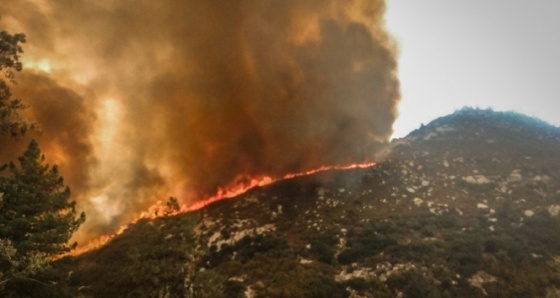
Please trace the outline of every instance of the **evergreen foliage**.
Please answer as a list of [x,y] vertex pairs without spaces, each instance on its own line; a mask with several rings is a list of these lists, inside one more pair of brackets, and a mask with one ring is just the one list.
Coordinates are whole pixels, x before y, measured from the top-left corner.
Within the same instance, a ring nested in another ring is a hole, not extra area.
[[44,164],[44,157],[41,153],[36,141],[32,140],[24,153],[19,159],[19,164],[11,163],[5,166],[3,170],[9,172],[0,178],[0,239],[1,243],[0,256],[2,260],[1,271],[3,282],[15,277],[24,277],[37,272],[46,265],[48,258],[67,252],[77,244],[68,244],[72,235],[85,220],[85,213],[76,216],[75,202],[69,200],[70,190],[64,183],[63,178],[59,175],[57,165],[51,166]]
[[19,61],[20,55],[18,54],[24,53],[20,43],[26,43],[26,37],[24,34],[20,33],[12,35],[6,31],[2,30],[0,33],[0,69],[7,78],[12,79],[14,76],[14,71],[21,71],[22,67],[22,63]]
[[[34,125],[27,122],[20,117],[17,112],[28,107],[19,99],[12,97],[8,83],[0,78],[0,135],[9,135],[13,137],[19,137],[26,133],[29,129],[33,129]],[[21,54],[23,50],[20,44],[26,42],[25,35],[20,33],[12,35],[7,32],[2,30],[0,33],[0,71],[10,82],[14,82],[14,73],[22,70],[22,64],[19,60]]]

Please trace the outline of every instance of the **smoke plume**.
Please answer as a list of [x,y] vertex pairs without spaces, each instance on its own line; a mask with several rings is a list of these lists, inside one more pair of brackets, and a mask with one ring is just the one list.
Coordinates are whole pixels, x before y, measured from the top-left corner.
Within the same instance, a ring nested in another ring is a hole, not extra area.
[[[24,71],[17,75],[13,93],[30,104],[29,114],[43,129],[38,141],[49,162],[58,164],[80,207],[89,216],[81,234],[90,235],[109,231],[157,201],[174,195],[187,204],[214,193],[221,187],[255,176],[279,176],[322,166],[371,161],[380,144],[390,137],[399,97],[395,45],[383,26],[384,0],[340,0],[138,1],[21,0],[4,3],[0,21],[1,29],[26,33],[28,42],[24,46]],[[27,142],[1,139],[0,162],[22,153]]]

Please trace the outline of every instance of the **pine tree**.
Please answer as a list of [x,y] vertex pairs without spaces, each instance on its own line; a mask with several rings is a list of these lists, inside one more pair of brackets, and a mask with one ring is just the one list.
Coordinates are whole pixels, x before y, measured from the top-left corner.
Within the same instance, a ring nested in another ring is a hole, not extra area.
[[83,213],[76,217],[75,201],[70,201],[70,189],[65,185],[56,165],[51,167],[44,163],[44,158],[36,141],[32,140],[27,149],[19,159],[19,165],[11,163],[6,167],[9,173],[6,177],[0,178],[0,239],[7,239],[11,241],[19,254],[38,253],[53,256],[66,252],[73,248],[76,244],[70,245],[68,243],[72,235],[85,220],[85,214]]
[[[13,137],[20,137],[26,133],[29,129],[35,129],[34,124],[29,123],[20,117],[18,112],[28,107],[19,99],[13,98],[8,83],[0,78],[0,135],[9,135]],[[0,72],[10,82],[14,83],[14,73],[22,70],[22,64],[20,61],[20,54],[24,52],[20,44],[26,42],[26,38],[24,34],[19,33],[13,35],[3,30],[0,33]]]

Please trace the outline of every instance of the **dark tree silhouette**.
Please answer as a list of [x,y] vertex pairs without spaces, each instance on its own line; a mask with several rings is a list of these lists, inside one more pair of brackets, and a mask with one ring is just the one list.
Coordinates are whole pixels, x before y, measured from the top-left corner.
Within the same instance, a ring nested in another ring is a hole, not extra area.
[[44,158],[36,141],[32,140],[24,153],[19,159],[18,165],[11,163],[5,167],[0,182],[0,281],[38,271],[36,267],[47,262],[41,262],[70,250],[77,244],[68,244],[71,236],[85,220],[85,213],[77,214],[74,201],[70,201],[70,189],[64,185],[63,178],[59,175],[57,165],[51,166],[44,163]]
[[25,35],[20,33],[12,35],[7,32],[2,30],[0,33],[0,71],[9,82],[0,78],[0,135],[9,135],[13,137],[19,137],[26,133],[30,129],[35,126],[21,118],[18,112],[27,107],[20,99],[13,98],[10,90],[9,83],[14,83],[14,73],[22,70],[22,64],[19,59],[23,50],[20,43],[26,43]]

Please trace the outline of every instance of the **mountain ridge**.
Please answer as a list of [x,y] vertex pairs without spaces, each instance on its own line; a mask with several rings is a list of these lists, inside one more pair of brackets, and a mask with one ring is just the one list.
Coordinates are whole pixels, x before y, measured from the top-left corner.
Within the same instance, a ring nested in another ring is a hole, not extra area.
[[556,231],[560,226],[560,129],[539,120],[519,114],[475,109],[462,109],[453,114],[439,118],[391,143],[391,149],[374,168],[327,172],[286,180],[264,187],[257,187],[238,197],[214,203],[199,211],[151,221],[141,220],[105,246],[80,256],[63,258],[56,265],[56,274],[65,275],[64,284],[72,296],[95,297],[419,297],[540,297],[557,295],[560,287],[560,240],[555,240]]

